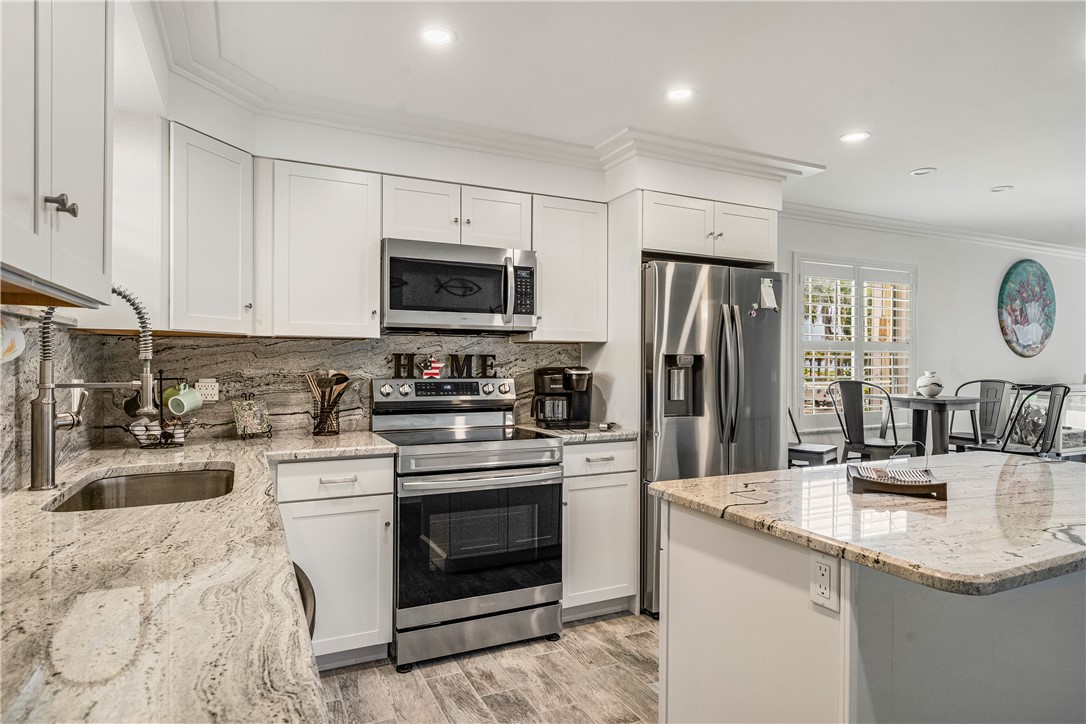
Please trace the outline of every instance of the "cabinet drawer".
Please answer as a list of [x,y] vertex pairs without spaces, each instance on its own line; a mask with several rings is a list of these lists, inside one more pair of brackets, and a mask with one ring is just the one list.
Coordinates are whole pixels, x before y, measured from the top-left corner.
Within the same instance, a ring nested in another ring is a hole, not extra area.
[[335,498],[392,493],[394,489],[393,457],[374,457],[336,460],[280,463],[276,469],[277,501],[282,502]]
[[589,443],[574,445],[566,445],[563,452],[564,460],[564,474],[567,478],[576,476],[635,471],[637,467],[637,441],[619,441],[621,442]]

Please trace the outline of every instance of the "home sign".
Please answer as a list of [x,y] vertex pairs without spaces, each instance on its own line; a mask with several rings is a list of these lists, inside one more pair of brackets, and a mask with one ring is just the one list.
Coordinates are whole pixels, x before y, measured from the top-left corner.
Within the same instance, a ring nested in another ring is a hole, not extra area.
[[446,377],[459,379],[470,378],[496,378],[495,364],[496,356],[488,354],[469,354],[461,355],[449,354],[445,362],[441,362],[431,355],[427,359],[416,362],[417,353],[393,353],[391,358],[392,370],[392,377],[398,379],[414,379],[418,370],[424,379],[441,377],[444,370]]

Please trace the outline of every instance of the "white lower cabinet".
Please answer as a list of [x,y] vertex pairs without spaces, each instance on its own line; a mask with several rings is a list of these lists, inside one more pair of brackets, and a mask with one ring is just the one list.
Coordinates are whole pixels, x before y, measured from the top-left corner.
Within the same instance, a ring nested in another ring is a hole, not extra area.
[[[391,458],[382,458],[388,469],[366,474],[387,479],[387,485],[376,485],[388,493],[353,497],[287,502],[279,504],[290,556],[311,580],[315,595],[315,629],[312,640],[315,655],[322,656],[388,643],[392,640],[393,507]],[[338,485],[338,479],[349,477],[337,469],[325,478],[332,485]],[[292,464],[279,465],[280,477]],[[370,480],[366,487],[372,488],[376,481]]]
[[[564,486],[565,516],[564,520],[563,607],[567,609],[621,599],[637,594],[639,578],[638,514],[639,494],[637,472],[632,468],[626,471],[565,477]],[[635,460],[636,442],[585,444],[566,447],[565,457],[596,459],[613,458],[613,462]]]

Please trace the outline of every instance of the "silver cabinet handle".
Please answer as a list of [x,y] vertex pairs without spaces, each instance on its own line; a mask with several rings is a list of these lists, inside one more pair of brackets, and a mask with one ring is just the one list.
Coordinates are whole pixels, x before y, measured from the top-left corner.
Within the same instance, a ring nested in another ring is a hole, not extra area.
[[329,478],[321,477],[319,479],[319,483],[322,484],[349,483],[357,482],[357,475],[348,475],[350,476],[334,477]]
[[716,234],[716,238],[719,239],[720,239],[724,236],[723,232],[720,232]]
[[609,456],[595,457],[586,457],[585,459],[587,463],[614,462],[615,459],[614,455],[607,455]]
[[711,239],[714,237],[714,233],[712,231],[708,233],[706,237],[707,239]]
[[49,196],[43,197],[46,203],[56,204],[58,212],[70,214],[73,217],[78,217],[78,203],[73,203],[69,204],[69,199],[67,194],[63,193],[57,196]]
[[251,303],[247,303],[244,308],[247,310],[251,310],[253,308],[253,304]]

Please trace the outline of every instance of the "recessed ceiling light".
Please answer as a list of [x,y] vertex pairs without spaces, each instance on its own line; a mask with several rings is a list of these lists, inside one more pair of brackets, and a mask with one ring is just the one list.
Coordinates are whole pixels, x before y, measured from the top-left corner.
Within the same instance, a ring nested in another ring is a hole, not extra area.
[[914,176],[921,176],[928,175],[937,171],[937,167],[922,167],[913,170],[908,173]]
[[455,33],[449,29],[437,27],[430,27],[422,30],[422,36],[425,41],[434,45],[446,45],[452,42],[456,37]]
[[696,92],[694,89],[687,87],[677,87],[667,91],[667,99],[674,101],[685,101],[689,100],[694,96]]
[[840,141],[847,143],[856,143],[864,141],[870,138],[871,134],[866,131],[859,130],[859,131],[848,132],[840,137]]
[[1014,186],[1008,185],[1003,185],[999,186],[990,187],[990,191],[998,193],[1003,192],[1009,191],[1014,189]]

